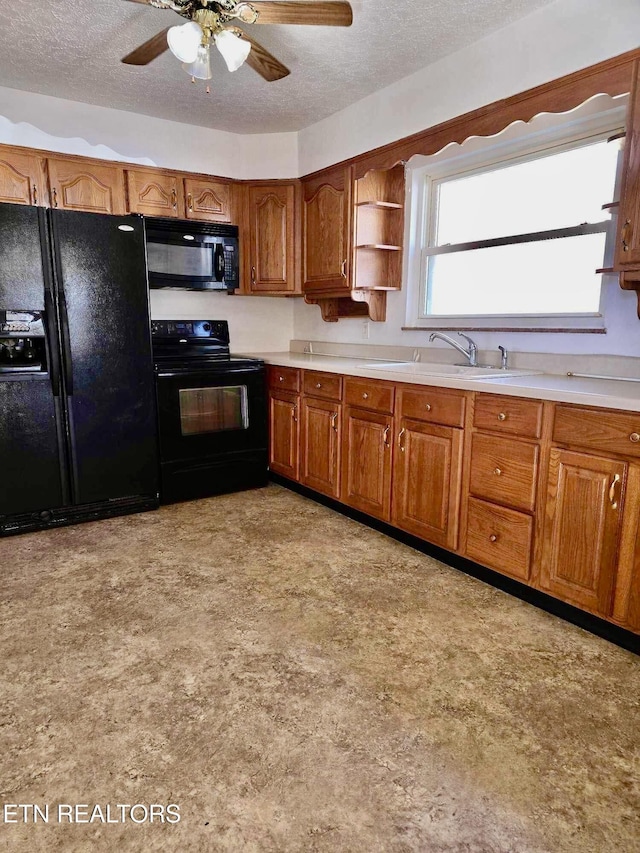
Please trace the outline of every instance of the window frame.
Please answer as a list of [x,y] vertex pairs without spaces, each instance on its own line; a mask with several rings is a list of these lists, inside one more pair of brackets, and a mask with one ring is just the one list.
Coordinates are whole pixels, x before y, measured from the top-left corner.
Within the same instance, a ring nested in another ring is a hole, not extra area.
[[[603,306],[605,290],[603,279],[600,289],[600,303],[598,312],[588,313],[462,315],[428,315],[424,313],[429,285],[427,254],[437,226],[437,207],[431,203],[436,196],[438,183],[451,178],[476,174],[580,147],[585,143],[605,140],[624,129],[626,117],[626,97],[611,98],[605,95],[591,99],[569,113],[556,115],[546,113],[535,117],[528,123],[516,122],[494,137],[473,137],[461,145],[453,143],[434,155],[413,157],[407,169],[406,242],[408,249],[405,267],[405,277],[408,292],[405,329],[427,329],[544,332],[605,332]],[[607,238],[603,266],[607,267],[613,256],[615,236],[615,216],[611,216]],[[620,151],[613,197],[602,202],[613,201],[619,191],[622,157]],[[605,108],[599,102],[604,98],[606,102]]]

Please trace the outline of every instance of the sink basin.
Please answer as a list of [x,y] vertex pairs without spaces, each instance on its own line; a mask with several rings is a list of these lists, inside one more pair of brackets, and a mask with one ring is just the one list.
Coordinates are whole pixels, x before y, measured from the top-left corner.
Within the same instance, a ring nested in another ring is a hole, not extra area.
[[465,365],[454,365],[443,363],[415,362],[369,362],[358,365],[358,367],[374,370],[420,376],[435,376],[468,379],[479,379],[528,375],[533,374],[537,371],[510,369],[505,370],[493,367],[473,367]]

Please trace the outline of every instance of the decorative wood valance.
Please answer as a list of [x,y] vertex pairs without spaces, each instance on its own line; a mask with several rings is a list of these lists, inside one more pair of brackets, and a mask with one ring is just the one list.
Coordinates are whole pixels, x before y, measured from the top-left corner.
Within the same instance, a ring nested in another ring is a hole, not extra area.
[[[494,136],[516,121],[528,122],[536,115],[543,112],[559,113],[571,110],[595,95],[607,94],[613,97],[631,92],[634,60],[640,59],[640,49],[626,53],[462,115],[412,135],[344,161],[338,165],[354,166],[356,180],[374,169],[388,169],[417,155],[432,155],[451,143],[460,143],[472,136]],[[326,170],[318,170],[304,179],[319,175]]]

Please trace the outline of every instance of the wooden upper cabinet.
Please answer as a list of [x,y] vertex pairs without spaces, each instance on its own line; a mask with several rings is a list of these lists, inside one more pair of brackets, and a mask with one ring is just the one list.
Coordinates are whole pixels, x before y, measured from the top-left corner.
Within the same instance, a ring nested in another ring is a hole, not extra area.
[[617,565],[624,492],[628,464],[604,457],[554,448],[551,452],[540,584],[543,589],[565,600],[604,616],[610,615]]
[[8,203],[30,205],[44,205],[46,201],[46,184],[44,164],[44,160],[36,155],[26,153],[21,149],[13,149],[9,147],[1,147],[0,152],[0,203]]
[[187,219],[216,222],[228,223],[232,222],[231,185],[227,183],[195,178],[184,178],[184,189],[186,201],[186,215]]
[[130,212],[169,218],[184,218],[184,204],[183,183],[181,178],[173,173],[154,170],[127,170],[127,181]]
[[254,186],[249,188],[250,287],[251,292],[265,292],[292,293],[296,291],[294,234],[295,194],[294,185]]
[[640,61],[635,61],[634,66],[633,83],[628,110],[623,175],[623,185],[618,220],[618,233],[616,259],[616,265],[623,269],[632,266],[640,266]]
[[116,165],[102,164],[95,164],[90,161],[48,158],[48,165],[51,207],[60,209],[121,215],[126,212],[123,172],[122,168]]
[[353,180],[352,169],[340,167],[303,183],[303,288],[307,294],[347,292],[351,286],[352,208]]

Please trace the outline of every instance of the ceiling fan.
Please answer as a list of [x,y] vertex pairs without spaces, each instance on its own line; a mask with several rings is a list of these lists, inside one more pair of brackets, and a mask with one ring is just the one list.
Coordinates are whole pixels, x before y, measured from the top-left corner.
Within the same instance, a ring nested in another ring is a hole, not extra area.
[[350,2],[321,2],[317,0],[264,0],[248,2],[241,0],[127,0],[163,9],[169,9],[188,19],[187,23],[165,29],[124,57],[121,62],[131,65],[146,65],[169,49],[183,64],[183,68],[195,79],[210,80],[212,76],[210,61],[210,48],[213,43],[222,55],[230,71],[235,71],[245,62],[266,80],[270,82],[289,76],[290,71],[242,28],[237,24],[288,24],[338,26],[351,26],[353,18]]

